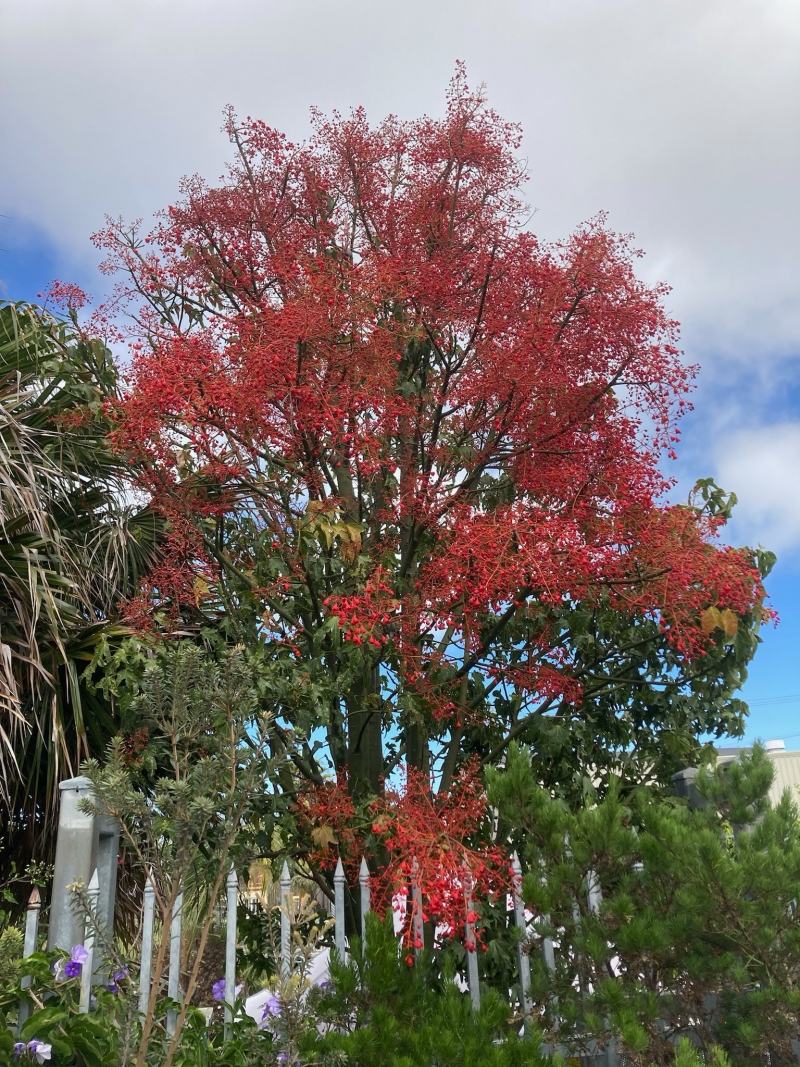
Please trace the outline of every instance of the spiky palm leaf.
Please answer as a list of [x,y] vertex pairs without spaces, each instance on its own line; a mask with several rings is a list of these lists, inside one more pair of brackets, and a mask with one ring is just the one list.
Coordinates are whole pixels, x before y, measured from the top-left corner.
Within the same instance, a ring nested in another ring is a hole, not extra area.
[[116,369],[108,351],[100,342],[87,340],[77,329],[25,304],[0,303],[0,804],[6,811],[15,851],[29,854],[49,809],[58,779],[75,772],[82,756],[101,749],[113,728],[112,709],[97,695],[89,692],[81,677],[101,636],[122,632],[114,613],[120,598],[132,594],[157,551],[160,524],[152,513],[132,500],[124,467],[107,441],[103,405],[118,389]]

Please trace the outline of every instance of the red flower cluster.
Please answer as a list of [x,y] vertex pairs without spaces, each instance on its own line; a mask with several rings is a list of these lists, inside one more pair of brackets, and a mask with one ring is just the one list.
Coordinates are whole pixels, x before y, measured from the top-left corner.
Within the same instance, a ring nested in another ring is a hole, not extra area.
[[381,910],[393,905],[404,913],[404,942],[410,947],[422,947],[417,941],[418,920],[435,923],[438,937],[464,936],[466,924],[475,924],[479,916],[471,902],[488,901],[508,891],[512,883],[508,858],[501,848],[474,843],[487,817],[487,800],[476,764],[466,766],[446,794],[433,794],[427,775],[406,767],[403,788],[386,790],[385,795],[369,804],[363,816],[358,816],[344,780],[304,790],[298,801],[297,811],[302,829],[309,833],[315,844],[312,860],[323,869],[333,869],[340,854],[350,883],[356,884],[361,855],[377,852],[375,841],[386,856],[380,871],[371,878],[373,906]]
[[393,598],[393,589],[384,581],[380,568],[365,582],[363,592],[352,595],[335,595],[325,599],[324,605],[337,620],[339,627],[346,639],[352,641],[356,646],[365,643],[379,649],[387,640],[384,628],[392,621],[392,608],[398,603]]
[[36,294],[40,297],[44,296],[45,304],[52,303],[59,307],[75,311],[79,310],[90,302],[90,297],[79,287],[72,283],[54,280],[44,293]]
[[466,766],[445,795],[433,794],[427,776],[408,767],[403,790],[387,791],[386,797],[374,805],[379,815],[372,830],[382,833],[390,858],[384,879],[394,896],[401,895],[406,901],[405,943],[417,947],[415,918],[435,923],[439,937],[466,936],[468,923],[472,928],[479,918],[473,903],[489,901],[507,892],[511,884],[509,858],[501,848],[473,843],[487,817],[487,802],[484,788],[476,764]]

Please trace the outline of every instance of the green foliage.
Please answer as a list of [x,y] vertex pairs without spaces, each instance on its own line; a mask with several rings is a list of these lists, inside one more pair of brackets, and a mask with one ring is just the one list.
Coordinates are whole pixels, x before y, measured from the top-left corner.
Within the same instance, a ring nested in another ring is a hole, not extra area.
[[317,995],[312,1010],[327,1028],[323,1034],[309,1030],[301,1046],[305,1062],[354,1067],[500,1067],[517,1067],[545,1062],[536,1036],[520,1039],[509,1007],[494,990],[485,991],[479,1013],[473,1013],[469,997],[457,987],[451,972],[440,974],[427,957],[421,957],[415,966],[409,966],[395,936],[391,915],[382,923],[371,913],[367,918],[366,948],[354,938],[349,963],[334,959],[331,964],[332,988]]
[[[23,961],[13,960],[17,978],[3,987],[0,996],[0,1065],[38,1063],[30,1051],[15,1055],[15,1044],[38,1041],[50,1046],[49,1063],[56,1067],[125,1067],[133,1062],[141,1039],[142,1021],[139,1017],[135,982],[127,978],[120,981],[118,990],[113,992],[102,985],[93,986],[93,1010],[86,1015],[79,1012],[80,977],[67,979],[54,967],[64,954],[39,952]],[[178,1067],[251,1067],[274,1064],[277,1050],[270,1034],[257,1030],[237,1002],[238,1019],[227,1034],[219,1020],[207,1026],[203,1014],[195,1008],[188,1009],[181,1039],[172,1062]],[[161,1030],[151,1043],[144,1061],[148,1067],[158,1067],[165,1062],[169,1044]],[[31,1005],[32,1012],[21,1028],[17,1027],[16,1006],[21,997]],[[162,1019],[171,1002],[162,997],[157,1005]],[[24,974],[31,983],[24,989],[19,982]]]
[[[138,1039],[137,1066],[142,1067],[152,1048],[164,1048],[164,1064],[178,1063],[184,1027],[192,1031],[194,1017],[189,1005],[201,974],[205,948],[232,863],[247,869],[250,857],[243,845],[241,826],[253,817],[253,802],[276,772],[276,762],[268,757],[269,719],[261,710],[252,670],[243,649],[232,649],[218,658],[188,641],[169,645],[153,645],[139,687],[132,683],[126,714],[136,730],[132,737],[113,739],[105,765],[92,760],[85,762],[83,771],[92,781],[98,807],[119,820],[132,868],[143,883],[146,879],[154,890],[159,930],[154,956],[150,1002]],[[194,914],[198,937],[188,969],[183,1005],[176,1006],[177,1027],[171,1039],[163,1033],[163,1006],[158,991],[165,972],[171,915],[182,892],[184,914]]]
[[[671,793],[671,776],[686,766],[701,766],[713,757],[713,739],[742,736],[749,708],[736,694],[747,679],[747,669],[760,644],[758,611],[739,618],[734,636],[717,632],[700,663],[685,664],[655,618],[628,614],[611,607],[607,599],[592,608],[575,602],[541,611],[537,628],[531,619],[508,625],[504,638],[505,653],[511,661],[524,658],[527,644],[545,631],[573,664],[572,673],[582,684],[582,700],[576,704],[546,702],[526,715],[516,694],[489,694],[477,676],[471,679],[471,705],[480,710],[476,724],[464,732],[463,755],[477,755],[484,764],[496,764],[510,739],[527,744],[539,783],[574,804],[603,795],[614,777],[624,792],[646,783]],[[766,577],[775,559],[770,553],[755,553],[754,563]]]
[[724,1051],[718,1046],[712,1046],[709,1057],[704,1057],[701,1052],[693,1046],[687,1038],[683,1037],[678,1040],[675,1050],[675,1067],[730,1067],[730,1060]]
[[8,927],[0,932],[0,1004],[5,1002],[9,994],[9,990],[13,990],[16,986],[19,959],[22,955],[23,939],[21,931],[13,927]]
[[[604,800],[573,810],[538,786],[527,751],[512,747],[505,771],[488,770],[489,797],[500,813],[500,834],[507,834],[525,859],[524,898],[536,917],[532,946],[533,994],[543,1031],[577,1053],[593,1038],[603,1044],[615,1034],[632,1060],[641,1065],[671,1063],[673,1041],[682,1035],[698,1039],[704,1050],[718,1044],[737,1066],[761,1064],[766,1053],[782,1062],[800,1034],[800,920],[796,903],[800,872],[800,830],[797,807],[787,794],[773,810],[765,798],[773,775],[770,763],[759,746],[733,766],[699,778],[708,806],[694,812],[681,802],[659,799],[646,789],[625,798],[613,781]],[[536,948],[542,935],[557,941],[555,975],[550,975]],[[587,885],[594,879],[602,892],[602,905],[597,913],[588,906]]]
[[103,632],[111,639],[120,631],[112,625],[117,598],[131,594],[153,559],[161,525],[151,511],[124,503],[129,472],[108,444],[104,402],[117,395],[117,372],[110,353],[99,341],[88,340],[76,329],[29,305],[0,302],[0,624],[5,652],[0,663],[0,808],[10,832],[0,857],[0,880],[7,877],[11,856],[22,871],[33,854],[48,860],[47,813],[58,780],[77,771],[79,760],[90,751],[101,752],[113,730],[113,708],[89,692],[81,677]]
[[[14,1053],[14,1044],[38,1041],[50,1046],[52,1064],[82,1067],[115,1067],[126,1062],[136,1027],[135,1006],[127,997],[114,995],[103,986],[95,987],[95,1010],[90,1014],[79,1013],[80,978],[64,978],[62,969],[55,967],[58,961],[63,962],[63,953],[37,952],[23,960],[13,959],[13,975],[0,986],[0,1064],[37,1062],[32,1053],[24,1053],[21,1060]],[[21,999],[31,1007],[31,1013],[19,1030],[16,1023],[17,1005]],[[21,984],[24,977],[27,981],[26,987]]]

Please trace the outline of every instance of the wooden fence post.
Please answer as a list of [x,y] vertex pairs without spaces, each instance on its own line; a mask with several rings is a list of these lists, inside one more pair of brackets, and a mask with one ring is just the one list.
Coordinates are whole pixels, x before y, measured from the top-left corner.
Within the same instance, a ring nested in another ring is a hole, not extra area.
[[226,940],[225,995],[225,1038],[229,1037],[234,1016],[233,1012],[236,994],[236,957],[237,933],[238,877],[233,864],[227,877]]
[[87,893],[87,899],[88,913],[85,918],[85,930],[83,946],[87,953],[87,960],[82,964],[81,975],[81,986],[79,1006],[79,1013],[88,1013],[91,1006],[91,992],[94,969],[96,930],[98,919],[99,878],[97,869],[95,869],[90,880]]
[[[36,950],[41,904],[41,899],[38,887],[34,886],[30,895],[27,906],[23,952],[23,959],[31,956]],[[30,1004],[25,1000],[20,1000],[18,1010],[18,1035],[30,1015]],[[32,983],[32,977],[24,974],[20,981],[23,989],[28,988]]]
[[152,882],[152,871],[148,869],[143,895],[142,936],[139,982],[139,1013],[143,1016],[147,1014],[150,994],[154,925],[155,891]]
[[345,932],[345,893],[346,879],[342,862],[339,856],[333,879],[334,888],[335,945],[340,961],[344,962],[346,949]]
[[[170,934],[170,961],[168,975],[168,997],[176,1003],[180,997],[180,973],[181,951],[182,916],[183,892],[181,887],[175,900],[171,917]],[[168,1036],[173,1037],[177,1023],[177,1012],[170,1009],[167,1013],[166,1028]]]

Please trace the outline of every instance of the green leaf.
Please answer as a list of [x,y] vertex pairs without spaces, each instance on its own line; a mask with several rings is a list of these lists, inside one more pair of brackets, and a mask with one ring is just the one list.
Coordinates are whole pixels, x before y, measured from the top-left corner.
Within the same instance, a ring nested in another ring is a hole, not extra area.
[[26,1041],[55,1027],[64,1023],[70,1017],[67,1008],[57,1006],[43,1008],[33,1013],[23,1026],[19,1038]]

